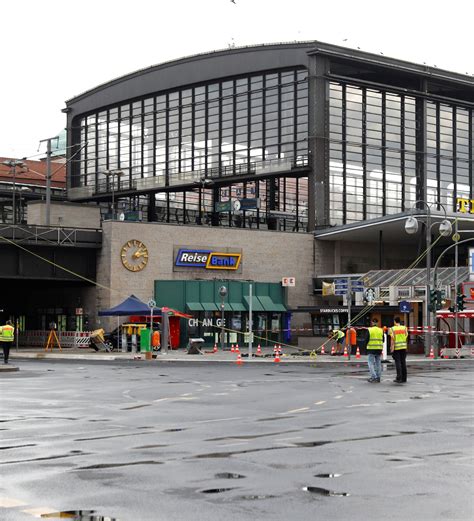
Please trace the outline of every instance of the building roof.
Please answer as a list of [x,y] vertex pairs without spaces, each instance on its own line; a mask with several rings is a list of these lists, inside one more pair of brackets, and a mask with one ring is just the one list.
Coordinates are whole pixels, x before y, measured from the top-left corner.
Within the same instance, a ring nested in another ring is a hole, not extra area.
[[[40,186],[45,186],[46,182],[47,165],[45,160],[31,160],[25,159],[21,161],[27,166],[25,167],[16,167],[15,182],[19,184],[28,184]],[[66,188],[66,164],[52,161],[51,166],[52,179],[51,186],[57,188]],[[0,182],[4,183],[9,182],[13,183],[13,175],[12,168],[2,163],[17,160],[14,158],[0,157]]]

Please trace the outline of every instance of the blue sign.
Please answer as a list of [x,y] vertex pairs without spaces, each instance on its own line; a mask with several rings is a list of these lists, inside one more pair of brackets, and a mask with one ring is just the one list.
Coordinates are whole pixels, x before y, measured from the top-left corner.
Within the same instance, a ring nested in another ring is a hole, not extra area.
[[335,286],[346,286],[347,288],[348,283],[348,279],[346,278],[342,279],[335,279],[334,282]]
[[215,252],[217,251],[194,249],[188,249],[180,248],[176,256],[175,266],[180,267],[189,267],[210,269],[236,270],[238,269],[241,261],[242,253]]
[[400,301],[399,304],[399,309],[401,313],[409,313],[412,311],[412,307],[410,302],[406,301]]

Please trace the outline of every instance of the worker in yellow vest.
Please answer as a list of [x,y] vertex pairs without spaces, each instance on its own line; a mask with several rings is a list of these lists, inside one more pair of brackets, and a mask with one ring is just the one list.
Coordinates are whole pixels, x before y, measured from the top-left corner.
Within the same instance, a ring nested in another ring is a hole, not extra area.
[[8,364],[10,348],[14,340],[14,335],[15,329],[12,324],[11,320],[7,320],[6,325],[0,327],[0,342],[3,348],[4,364]]
[[372,326],[368,328],[369,338],[367,345],[368,365],[370,376],[367,382],[374,383],[379,383],[381,379],[382,367],[381,358],[383,347],[383,339],[384,333],[382,328],[378,327],[378,320],[374,318],[372,321]]
[[405,325],[401,325],[399,317],[394,317],[394,325],[391,329],[390,333],[391,339],[391,352],[395,362],[397,376],[394,382],[397,383],[407,383],[407,370],[406,363],[407,349],[408,331]]

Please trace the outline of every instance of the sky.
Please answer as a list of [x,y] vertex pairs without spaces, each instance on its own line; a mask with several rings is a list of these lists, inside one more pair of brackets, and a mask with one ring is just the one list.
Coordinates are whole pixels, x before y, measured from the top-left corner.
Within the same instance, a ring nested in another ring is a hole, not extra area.
[[57,135],[66,126],[66,116],[61,112],[67,100],[98,85],[134,71],[167,61],[199,53],[254,44],[316,40],[336,44],[458,72],[474,75],[474,55],[472,43],[474,4],[471,0],[451,0],[448,4],[437,0],[400,0],[389,2],[371,0],[320,2],[316,0],[133,0],[82,0],[76,3],[69,0],[16,0],[1,3],[0,12],[2,22],[0,32],[0,156],[14,158],[44,158],[45,144],[40,141]]

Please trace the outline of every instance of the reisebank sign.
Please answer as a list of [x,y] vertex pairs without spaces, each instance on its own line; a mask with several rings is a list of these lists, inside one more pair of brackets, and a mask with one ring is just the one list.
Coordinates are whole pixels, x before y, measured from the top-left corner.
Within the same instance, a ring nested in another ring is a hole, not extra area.
[[179,249],[176,255],[174,265],[181,268],[203,268],[209,270],[238,270],[241,260],[242,254],[235,252],[222,252],[204,249],[179,248]]

